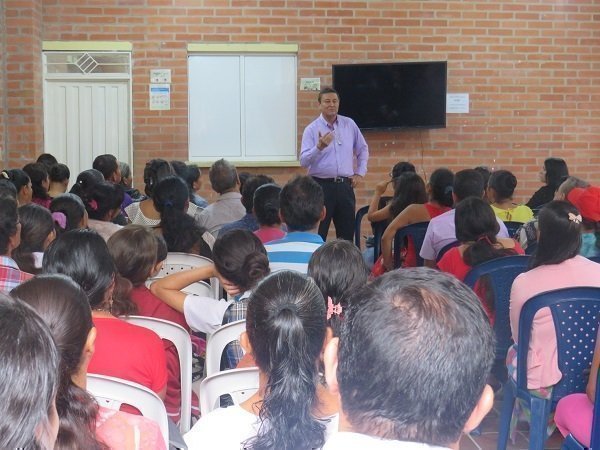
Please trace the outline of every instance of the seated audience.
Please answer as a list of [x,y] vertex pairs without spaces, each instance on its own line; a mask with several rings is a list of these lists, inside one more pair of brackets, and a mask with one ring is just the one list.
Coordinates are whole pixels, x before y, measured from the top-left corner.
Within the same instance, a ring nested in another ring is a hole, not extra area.
[[120,184],[124,188],[126,193],[131,197],[133,201],[137,201],[141,200],[142,195],[137,189],[133,188],[132,183],[133,179],[131,169],[128,163],[124,162],[119,162],[119,167],[121,174],[121,180],[116,184]]
[[82,199],[85,205],[88,216],[88,227],[94,230],[107,240],[116,232],[123,227],[112,222],[121,212],[121,207],[124,196],[124,189],[120,185],[104,181],[94,185]]
[[[538,235],[538,222],[537,218],[535,218],[523,224],[517,231],[515,238],[519,242],[521,246],[525,251],[528,247],[537,245]],[[554,198],[554,200],[567,200],[567,196],[573,188],[586,188],[590,185],[585,181],[573,176],[569,176],[562,182],[556,191]]]
[[20,269],[31,274],[36,274],[41,272],[43,256],[44,251],[56,237],[55,223],[52,215],[49,210],[39,205],[31,203],[18,208],[18,215],[21,226],[20,243],[12,252],[12,257],[17,263]]
[[356,292],[349,301],[352,305],[343,319],[341,337],[330,340],[325,350],[325,376],[330,390],[340,396],[340,417],[339,432],[332,435],[322,449],[399,449],[458,448],[461,435],[474,429],[493,406],[493,391],[485,382],[494,356],[494,340],[492,330],[476,297],[471,290],[453,278],[428,268],[417,268],[388,273]]
[[188,189],[181,177],[172,176],[162,179],[156,186],[153,193],[154,208],[160,213],[160,221],[154,230],[162,235],[165,240],[169,252],[181,252],[201,255],[210,258],[212,257],[211,249],[214,242],[213,236],[186,212],[189,205],[189,196]]
[[224,224],[236,221],[242,218],[246,212],[241,202],[241,194],[237,191],[240,184],[235,166],[223,158],[213,163],[209,171],[209,177],[212,189],[220,195],[215,202],[209,205],[197,215],[200,224],[216,237],[220,229]]
[[60,273],[70,277],[83,288],[87,295],[91,306],[94,325],[97,330],[94,355],[90,361],[89,372],[120,378],[142,384],[157,393],[159,397],[164,398],[166,389],[167,373],[165,354],[161,340],[153,331],[128,323],[118,317],[135,311],[135,306],[123,295],[114,295],[122,282],[119,277],[105,241],[96,232],[89,230],[73,230],[63,234],[53,242],[45,253],[43,263],[43,273]]
[[281,187],[273,183],[260,186],[255,192],[253,200],[253,212],[256,218],[259,228],[253,233],[259,238],[263,244],[283,238],[286,234],[281,228],[281,218],[279,213],[280,207],[280,198]]
[[600,369],[600,331],[596,338],[594,353],[585,393],[576,393],[563,397],[557,404],[554,417],[554,421],[561,434],[566,438],[570,433],[580,443],[586,448],[590,448],[592,427],[598,370]]
[[248,306],[246,330],[241,337],[242,346],[254,357],[259,369],[259,389],[253,396],[238,405],[218,409],[203,416],[184,437],[190,450],[205,448],[233,449],[246,448],[268,448],[286,450],[322,448],[328,434],[336,430],[338,405],[336,399],[328,393],[326,387],[320,382],[319,369],[322,349],[330,334],[326,329],[325,317],[326,311],[321,292],[310,278],[295,272],[285,271],[274,274],[263,281],[252,294]]
[[[427,195],[425,183],[419,175],[413,172],[406,172],[397,177],[390,180],[385,180],[377,184],[369,206],[367,218],[372,222],[389,221],[394,218],[409,205],[414,203],[423,204],[427,202]],[[394,190],[392,199],[384,206],[380,208],[381,198],[391,184]]]
[[[421,222],[426,222],[450,210],[452,206],[452,188],[454,176],[450,170],[441,167],[433,172],[425,190],[430,201],[421,203],[420,202],[402,203],[402,208],[387,227],[382,237],[381,249],[382,253],[380,269],[374,268],[372,273],[378,275],[394,267],[394,259],[392,254],[393,240],[397,231],[408,225]],[[417,264],[416,251],[410,239],[403,257],[402,267],[415,267]]]
[[280,196],[280,214],[282,221],[286,224],[288,232],[284,238],[270,242],[265,246],[269,259],[269,263],[272,271],[283,270],[294,270],[306,274],[310,258],[316,249],[325,242],[317,232],[320,222],[325,216],[324,195],[321,186],[309,176],[296,176],[283,187]]
[[234,229],[246,229],[252,232],[257,231],[259,227],[257,220],[253,212],[254,204],[254,196],[255,192],[260,186],[274,182],[273,178],[263,175],[251,175],[245,182],[241,191],[242,196],[241,201],[247,213],[239,220],[229,223],[223,225],[218,234]]
[[533,218],[533,211],[527,206],[513,203],[513,197],[514,191],[517,185],[517,179],[510,171],[504,170],[499,170],[492,173],[489,179],[486,191],[487,198],[491,205],[493,210],[497,217],[504,221],[518,222],[525,223]]
[[48,208],[52,197],[48,196],[48,191],[50,183],[48,172],[45,165],[41,163],[31,163],[23,166],[23,171],[27,173],[31,181],[32,193],[32,202],[36,203],[44,207]]
[[[178,324],[189,332],[189,327],[182,313],[170,307],[149,291],[144,282],[158,273],[167,255],[167,248],[162,237],[154,234],[149,228],[141,225],[128,225],[111,236],[107,243],[119,274],[130,282],[133,287],[129,294],[130,298],[136,305],[138,315],[166,320]],[[176,348],[171,341],[163,340],[167,361],[167,368],[169,373],[165,401],[168,415],[176,422],[179,420],[181,400],[180,365]]]
[[326,306],[327,325],[332,329],[334,336],[338,336],[340,325],[349,307],[348,296],[363,286],[367,284],[369,271],[363,259],[360,251],[352,242],[342,239],[337,239],[327,242],[316,250],[309,261],[308,270],[308,276],[313,279],[323,294]]
[[[214,264],[166,276],[153,282],[150,288],[151,292],[171,307],[184,314],[186,321],[193,330],[210,334],[222,325],[246,318],[247,303],[253,289],[270,271],[265,249],[256,236],[247,230],[232,230],[219,237],[215,243],[213,252]],[[217,300],[213,298],[186,294],[180,291],[192,283],[218,276],[221,284],[233,300]],[[235,345],[228,348],[226,354],[227,360],[225,364],[226,368],[234,368],[243,355],[239,346]]]
[[12,291],[11,295],[31,306],[48,326],[60,352],[59,381],[56,397],[56,406],[60,420],[55,450],[70,449],[102,450],[106,448],[129,450],[145,449],[150,450],[166,448],[160,429],[156,423],[143,417],[105,408],[99,408],[92,396],[85,391],[88,365],[94,353],[96,333],[88,300],[86,294],[76,283],[66,276],[56,274],[39,276],[23,284]]
[[[522,307],[532,297],[540,293],[561,288],[583,286],[600,286],[600,265],[580,256],[582,218],[578,210],[566,201],[552,201],[542,208],[538,216],[539,226],[539,238],[537,250],[531,257],[530,270],[518,276],[512,286],[510,300],[510,318],[512,335],[516,345],[508,351],[507,362],[509,373],[516,373],[516,346],[518,342],[519,319]],[[527,385],[530,390],[535,390],[539,395],[546,396],[550,393],[546,390],[560,380],[562,375],[558,368],[556,339],[552,316],[546,307],[537,313],[534,320],[529,345],[529,352],[527,374]]]
[[50,210],[55,223],[55,227],[58,235],[71,230],[83,228],[87,228],[88,224],[88,215],[84,204],[79,196],[71,193],[66,193],[58,196],[53,199],[50,204]]
[[77,177],[75,182],[70,191],[70,193],[74,194],[84,199],[88,196],[94,186],[99,183],[105,181],[102,173],[95,169],[88,169],[81,172]]
[[37,158],[36,162],[44,164],[49,172],[50,168],[57,164],[58,164],[58,159],[57,161],[56,157],[49,153],[43,153]]
[[203,210],[209,203],[203,198],[197,194],[201,186],[201,170],[195,165],[189,165],[181,161],[174,160],[170,162],[178,176],[182,178],[188,187],[190,194],[189,201]]
[[[104,154],[96,157],[93,162],[93,168],[101,172],[104,178],[104,180],[112,184],[120,184],[122,176],[119,163],[115,156],[111,154]],[[120,225],[127,225],[127,219],[124,211],[127,206],[133,202],[132,198],[127,193],[123,191],[123,195],[119,213],[111,221]]]
[[17,191],[14,184],[8,179],[4,178],[0,175],[0,198],[6,198],[14,200],[16,203],[17,199]]
[[31,202],[33,193],[31,181],[28,174],[20,169],[3,170],[0,175],[5,179],[9,180],[14,186],[17,192],[17,201],[19,206],[22,206]]
[[[505,256],[520,254],[525,254],[517,242],[510,238],[497,238],[499,226],[493,211],[489,204],[479,197],[468,197],[456,205],[455,221],[456,237],[460,245],[450,249],[445,253],[437,264],[438,268],[444,272],[452,274],[462,282],[470,270],[475,266],[484,262]],[[475,291],[481,300],[486,313],[492,324],[494,323],[495,315],[494,299],[486,283],[481,284],[481,279],[475,287]]]
[[600,255],[600,249],[597,242],[596,236],[597,228],[597,224],[600,220],[600,188],[594,186],[590,186],[585,188],[574,188],[567,194],[566,199],[579,210],[583,218],[582,225],[582,243],[580,255],[587,257],[594,257]]
[[22,271],[12,257],[13,250],[19,246],[20,242],[21,225],[18,218],[17,204],[14,200],[7,198],[0,198],[0,292],[7,292],[33,276],[29,273]]
[[[426,232],[421,250],[420,255],[424,260],[425,265],[429,267],[435,267],[435,262],[441,250],[446,246],[456,241],[455,224],[455,210],[452,209],[432,219],[429,224]],[[455,174],[452,194],[455,205],[465,198],[472,196],[483,198],[484,192],[483,178],[475,169],[466,169],[460,171]],[[509,237],[506,227],[502,221],[497,218],[500,228],[498,237]]]
[[154,159],[147,162],[144,170],[143,177],[145,185],[144,191],[147,198],[139,202],[134,202],[125,208],[125,212],[132,224],[136,224],[150,226],[157,226],[160,222],[160,213],[155,209],[153,199],[154,190],[160,181],[168,176],[176,175],[170,163],[162,159]]
[[31,308],[0,293],[0,366],[2,370],[2,382],[0,386],[0,449],[31,449],[50,450],[54,449],[59,427],[59,421],[55,399],[59,384],[59,364],[60,356],[48,327]]
[[69,183],[70,177],[70,170],[66,165],[62,164],[56,164],[49,168],[49,178],[50,182],[48,190],[48,194],[51,199],[66,192]]
[[537,190],[526,204],[530,209],[538,209],[547,203],[553,200],[555,193],[560,185],[569,175],[567,164],[563,159],[550,157],[546,159],[543,167],[539,174],[540,176],[540,181],[545,184],[541,188]]

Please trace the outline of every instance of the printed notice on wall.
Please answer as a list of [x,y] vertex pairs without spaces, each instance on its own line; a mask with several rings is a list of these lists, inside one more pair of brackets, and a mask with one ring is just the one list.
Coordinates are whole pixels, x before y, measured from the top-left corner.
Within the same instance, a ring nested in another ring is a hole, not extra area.
[[170,84],[150,84],[149,99],[150,97],[150,110],[170,110]]
[[447,94],[446,105],[446,113],[469,113],[469,93],[453,93],[451,94]]

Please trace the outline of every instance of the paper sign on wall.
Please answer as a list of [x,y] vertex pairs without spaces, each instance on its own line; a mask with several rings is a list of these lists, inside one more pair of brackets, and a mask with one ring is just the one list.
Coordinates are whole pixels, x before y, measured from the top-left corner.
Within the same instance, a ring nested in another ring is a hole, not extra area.
[[150,82],[153,83],[171,83],[171,69],[152,69],[150,72]]
[[460,93],[458,94],[447,94],[446,105],[446,113],[469,113],[469,93]]
[[170,84],[151,84],[149,93],[150,99],[150,110],[170,110]]

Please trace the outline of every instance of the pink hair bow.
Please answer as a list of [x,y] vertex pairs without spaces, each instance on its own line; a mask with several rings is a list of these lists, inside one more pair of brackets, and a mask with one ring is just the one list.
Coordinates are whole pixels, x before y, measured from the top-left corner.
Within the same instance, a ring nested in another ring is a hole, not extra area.
[[96,211],[98,208],[97,200],[93,199],[88,202],[88,203],[90,207],[93,211]]
[[60,212],[55,212],[51,214],[53,221],[58,224],[61,229],[66,229],[67,221],[66,216],[64,213]]
[[327,320],[329,320],[332,316],[333,315],[341,315],[342,311],[342,307],[341,304],[334,304],[332,299],[330,298],[332,297],[328,297],[327,316]]

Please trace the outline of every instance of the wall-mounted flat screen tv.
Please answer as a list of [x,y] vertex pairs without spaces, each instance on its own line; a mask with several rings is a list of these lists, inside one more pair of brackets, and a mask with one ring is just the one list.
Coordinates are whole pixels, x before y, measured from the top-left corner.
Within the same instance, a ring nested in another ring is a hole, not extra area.
[[347,64],[333,65],[333,84],[340,96],[340,114],[351,117],[361,129],[428,128],[442,128],[446,126],[446,103],[447,61],[433,61],[428,62],[377,63],[371,64]]

